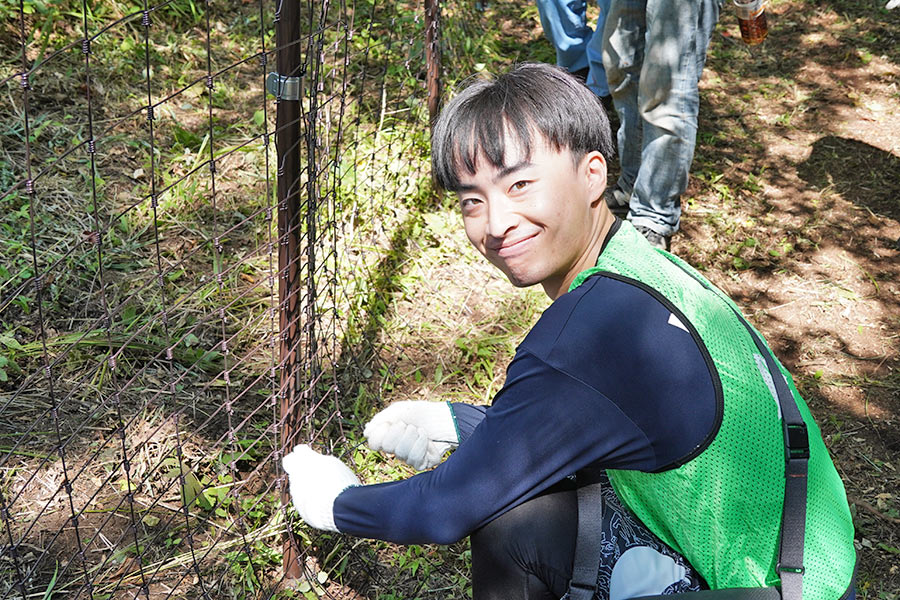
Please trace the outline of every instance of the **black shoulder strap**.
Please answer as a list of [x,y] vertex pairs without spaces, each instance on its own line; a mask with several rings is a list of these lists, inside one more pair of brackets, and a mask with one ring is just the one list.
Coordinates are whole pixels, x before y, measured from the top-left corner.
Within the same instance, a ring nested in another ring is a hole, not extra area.
[[[781,411],[785,452],[785,486],[779,554],[776,569],[781,579],[781,595],[783,600],[802,600],[802,577],[804,573],[803,558],[807,501],[807,477],[810,452],[807,428],[791,391],[771,352],[759,334],[735,307],[723,297],[727,304],[747,330],[764,360],[776,391],[777,400]],[[670,261],[716,295],[721,294],[706,281],[684,267],[675,259],[667,255]]]
[[[794,398],[781,371],[760,335],[732,305],[728,304],[748,331],[765,362],[774,386],[782,417],[785,449],[785,488],[779,554],[776,570],[781,578],[781,600],[802,600],[803,553],[807,499],[807,478],[809,455],[809,446],[807,428]],[[581,485],[580,481],[577,493],[578,507],[578,528],[573,576],[567,596],[572,600],[591,600],[595,589],[600,556],[600,543],[602,527],[602,500],[599,481]],[[670,259],[676,265],[713,293],[719,294],[710,284],[690,271],[674,260]],[[696,594],[716,594],[725,590],[690,593],[691,599]],[[716,596],[715,600],[730,600],[723,597]]]
[[785,447],[785,485],[779,556],[776,568],[782,581],[781,590],[783,600],[802,600],[803,557],[807,498],[807,483],[808,463],[810,454],[807,428],[783,375],[759,335],[735,309],[735,313],[751,335],[760,353],[765,360],[776,390],[778,402],[781,409]]
[[568,600],[592,600],[596,589],[601,554],[602,516],[603,507],[601,478],[602,470],[581,469],[576,473],[578,518],[577,519],[577,535],[572,576],[567,595]]

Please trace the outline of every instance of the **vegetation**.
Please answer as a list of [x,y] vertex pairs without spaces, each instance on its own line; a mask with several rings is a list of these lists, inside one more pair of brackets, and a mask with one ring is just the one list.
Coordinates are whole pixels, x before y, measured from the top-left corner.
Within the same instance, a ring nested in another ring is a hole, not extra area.
[[[149,6],[135,0],[0,0],[0,339],[0,505],[4,530],[18,554],[0,559],[0,595],[74,596],[91,580],[93,598],[203,594],[219,597],[458,598],[470,595],[468,545],[401,547],[309,531],[282,507],[277,468],[279,437],[278,256],[274,98],[265,95],[262,52],[274,49],[272,2],[174,0]],[[799,380],[845,480],[856,520],[860,599],[900,598],[900,474],[898,332],[900,328],[900,204],[899,14],[853,0],[772,0],[769,39],[759,48],[741,44],[734,16],[726,6],[708,57],[696,159],[674,250],[736,298]],[[452,198],[437,197],[429,185],[421,5],[362,1],[309,16],[319,27],[297,47],[307,60],[307,93],[301,130],[320,140],[311,161],[304,137],[303,198],[318,197],[316,217],[299,224],[299,271],[303,284],[300,346],[305,354],[294,404],[303,416],[297,437],[344,457],[367,483],[409,476],[411,470],[366,448],[360,436],[365,420],[390,401],[418,398],[490,402],[518,342],[548,303],[539,290],[514,290],[467,246]],[[446,89],[473,72],[495,72],[518,60],[554,61],[531,2],[501,0],[479,12],[462,2],[443,6]],[[280,544],[290,528],[302,549],[303,575],[288,586],[283,580]],[[22,90],[23,47],[30,88]]]

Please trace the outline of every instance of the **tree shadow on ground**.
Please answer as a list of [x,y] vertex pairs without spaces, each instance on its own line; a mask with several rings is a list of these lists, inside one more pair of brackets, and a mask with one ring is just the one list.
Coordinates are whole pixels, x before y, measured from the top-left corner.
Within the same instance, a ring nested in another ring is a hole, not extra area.
[[828,135],[817,140],[812,146],[812,151],[808,159],[798,166],[798,174],[813,187],[822,190],[830,187],[845,199],[869,210],[895,220],[900,220],[900,157],[863,142],[834,135]]

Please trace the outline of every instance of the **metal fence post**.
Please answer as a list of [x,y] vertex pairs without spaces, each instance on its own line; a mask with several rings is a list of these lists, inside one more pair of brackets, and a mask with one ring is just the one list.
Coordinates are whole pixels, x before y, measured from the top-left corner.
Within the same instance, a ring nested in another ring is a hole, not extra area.
[[[294,409],[294,403],[302,392],[301,314],[303,281],[300,274],[301,228],[301,154],[300,133],[302,105],[302,93],[288,95],[283,93],[289,87],[284,85],[279,88],[276,115],[276,144],[278,171],[277,183],[279,252],[278,257],[280,350],[280,413],[282,425],[280,442],[282,453],[288,453],[295,443],[300,417]],[[303,65],[299,41],[301,37],[299,0],[279,0],[276,15],[277,74],[281,79],[300,77]],[[295,579],[300,577],[299,548],[293,533],[288,531],[284,540],[283,555],[283,571],[286,579]],[[290,504],[290,493],[286,486],[282,488],[282,503]],[[290,86],[299,92],[299,85]]]

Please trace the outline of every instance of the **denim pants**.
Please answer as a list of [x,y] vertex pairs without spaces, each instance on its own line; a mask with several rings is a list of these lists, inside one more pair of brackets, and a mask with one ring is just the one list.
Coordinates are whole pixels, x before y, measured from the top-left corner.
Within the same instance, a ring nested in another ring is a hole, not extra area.
[[610,0],[597,0],[600,11],[596,33],[586,24],[586,0],[536,0],[539,14],[545,36],[556,49],[557,65],[571,72],[589,68],[586,84],[596,95],[603,97],[610,95],[603,63],[602,51],[604,24],[609,10]]
[[629,220],[666,236],[677,232],[681,211],[681,196],[686,188],[695,146],[699,105],[699,84],[711,35],[718,18],[722,0],[612,0],[604,31],[603,60],[611,93],[620,122],[618,141],[621,171],[617,186],[630,195]]

